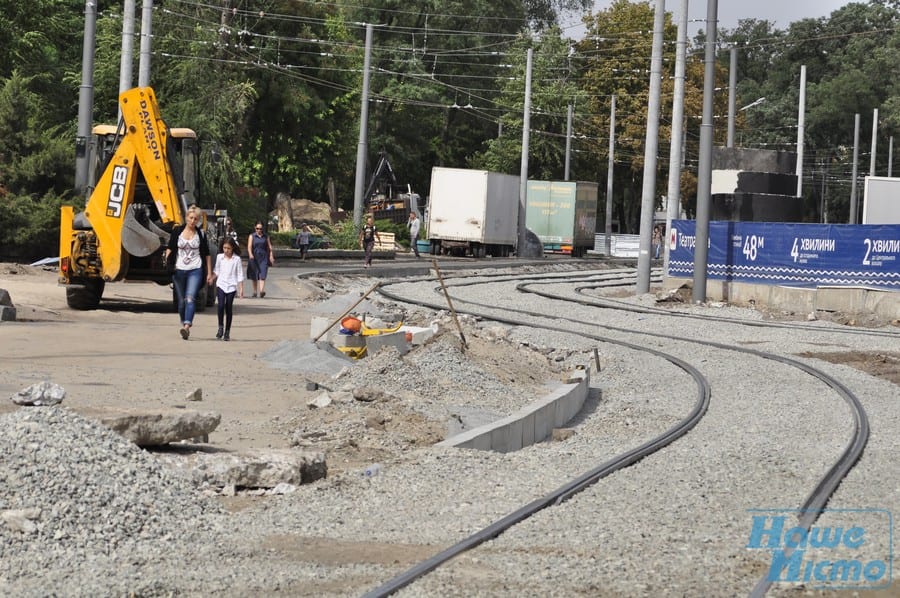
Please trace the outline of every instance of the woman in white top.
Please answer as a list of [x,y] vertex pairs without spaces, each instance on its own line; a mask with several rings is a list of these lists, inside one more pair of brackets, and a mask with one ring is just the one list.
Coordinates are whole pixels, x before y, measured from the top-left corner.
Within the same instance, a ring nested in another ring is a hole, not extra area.
[[236,294],[243,299],[243,269],[237,242],[227,236],[223,243],[222,253],[218,254],[213,274],[216,276],[218,328],[215,338],[230,341],[230,330],[233,318],[233,304]]
[[201,229],[202,213],[196,206],[191,206],[186,213],[185,225],[172,231],[164,257],[168,260],[171,254],[175,255],[175,271],[173,275],[173,283],[178,299],[179,314],[182,325],[180,333],[184,340],[188,340],[195,312],[195,302],[205,278],[208,285],[212,282],[211,260],[210,253],[206,238]]

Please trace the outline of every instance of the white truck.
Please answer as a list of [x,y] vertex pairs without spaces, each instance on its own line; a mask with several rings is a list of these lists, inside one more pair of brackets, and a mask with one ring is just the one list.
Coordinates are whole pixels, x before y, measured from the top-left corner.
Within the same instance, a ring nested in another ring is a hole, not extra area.
[[517,241],[520,182],[520,177],[481,170],[435,167],[432,171],[430,194],[427,211],[427,233],[430,244],[430,251],[432,255],[445,254],[503,257],[507,257],[515,251]]
[[862,224],[876,225],[881,224],[900,224],[900,178],[894,177],[879,177],[865,176],[864,198],[862,218]]

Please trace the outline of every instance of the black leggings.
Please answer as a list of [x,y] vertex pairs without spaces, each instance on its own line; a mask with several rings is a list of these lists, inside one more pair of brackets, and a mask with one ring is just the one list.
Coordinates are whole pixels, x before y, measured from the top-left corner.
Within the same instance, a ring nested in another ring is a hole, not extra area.
[[223,315],[224,317],[224,327],[226,331],[230,331],[233,318],[233,306],[236,290],[226,294],[222,289],[217,287],[217,308],[218,324],[219,328],[223,328]]

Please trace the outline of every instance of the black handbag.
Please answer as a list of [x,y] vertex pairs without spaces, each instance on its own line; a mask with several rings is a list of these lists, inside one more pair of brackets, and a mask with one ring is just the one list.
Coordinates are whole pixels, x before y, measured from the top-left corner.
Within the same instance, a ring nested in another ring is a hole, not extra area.
[[176,269],[177,252],[170,251],[166,257],[165,263],[166,271],[171,274],[174,274]]

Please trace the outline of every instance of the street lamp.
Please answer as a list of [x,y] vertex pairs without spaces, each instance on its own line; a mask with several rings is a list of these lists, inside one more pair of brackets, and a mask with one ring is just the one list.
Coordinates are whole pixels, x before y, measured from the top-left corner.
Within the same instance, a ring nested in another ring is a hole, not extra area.
[[761,104],[765,102],[766,98],[765,97],[761,97],[749,104],[739,109],[739,111],[743,111]]

